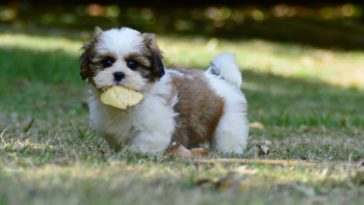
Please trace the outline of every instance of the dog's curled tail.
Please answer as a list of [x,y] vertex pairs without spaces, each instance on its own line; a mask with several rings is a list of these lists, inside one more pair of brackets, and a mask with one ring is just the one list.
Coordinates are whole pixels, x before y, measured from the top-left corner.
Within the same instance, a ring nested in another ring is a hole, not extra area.
[[240,70],[236,61],[235,55],[231,53],[220,53],[220,54],[213,58],[212,62],[211,60],[211,65],[207,71],[208,72],[212,74],[216,75],[220,77],[239,89],[241,89],[240,88],[242,84],[242,77],[240,71]]

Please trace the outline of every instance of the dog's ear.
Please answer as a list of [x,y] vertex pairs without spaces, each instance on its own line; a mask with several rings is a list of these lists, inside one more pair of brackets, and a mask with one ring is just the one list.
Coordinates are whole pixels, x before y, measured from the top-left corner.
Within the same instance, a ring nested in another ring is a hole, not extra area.
[[92,42],[91,42],[84,44],[82,47],[83,52],[80,57],[80,74],[82,78],[82,80],[86,80],[90,75],[90,69],[89,65],[91,61],[91,51],[94,43]]
[[102,34],[103,32],[100,28],[96,26],[94,30],[93,36],[93,40],[91,42],[85,43],[82,47],[83,52],[80,57],[80,74],[83,80],[87,79],[90,75],[90,70],[89,66],[91,62],[92,57],[94,52],[94,47],[98,39]]
[[146,48],[148,51],[152,65],[152,69],[153,79],[157,78],[158,79],[162,77],[165,73],[165,71],[164,66],[162,61],[163,57],[159,48],[155,40],[155,35],[153,34],[147,33],[143,33],[142,35],[144,39],[144,43]]
[[95,40],[99,38],[102,34],[103,32],[101,28],[97,26],[94,28],[94,31],[93,36]]

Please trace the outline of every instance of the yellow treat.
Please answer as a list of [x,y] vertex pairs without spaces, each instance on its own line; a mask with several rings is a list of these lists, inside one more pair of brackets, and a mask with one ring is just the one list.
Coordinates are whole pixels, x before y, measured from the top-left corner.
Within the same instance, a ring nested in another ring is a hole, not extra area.
[[126,109],[131,106],[133,106],[140,102],[143,98],[142,94],[134,90],[125,87],[117,86],[113,86],[101,94],[101,100],[104,104],[113,106],[114,107],[121,109]]

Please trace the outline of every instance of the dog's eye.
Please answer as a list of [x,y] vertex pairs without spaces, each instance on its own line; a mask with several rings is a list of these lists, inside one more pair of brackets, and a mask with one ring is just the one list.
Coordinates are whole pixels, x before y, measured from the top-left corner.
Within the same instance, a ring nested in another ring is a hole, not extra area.
[[127,59],[126,62],[127,65],[130,69],[135,70],[138,66],[139,65],[137,61],[136,63],[136,61],[131,59]]
[[115,61],[113,58],[107,58],[105,59],[101,62],[103,67],[105,68],[109,67],[113,65]]

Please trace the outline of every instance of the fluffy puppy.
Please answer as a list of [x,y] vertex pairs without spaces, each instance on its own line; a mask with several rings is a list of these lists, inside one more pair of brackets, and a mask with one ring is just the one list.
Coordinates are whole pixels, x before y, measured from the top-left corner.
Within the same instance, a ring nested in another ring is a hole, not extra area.
[[[94,39],[83,46],[83,52],[81,56],[81,77],[90,84],[90,93],[89,104],[91,125],[107,142],[114,149],[118,151],[122,145],[133,151],[145,153],[162,153],[168,148],[170,144],[176,142],[188,148],[196,147],[206,142],[210,143],[210,148],[219,152],[242,154],[246,146],[248,135],[247,102],[240,90],[242,78],[234,56],[227,53],[220,54],[212,60],[210,68],[204,71],[177,69],[168,69],[164,67],[161,53],[152,34],[143,33],[125,27],[118,29],[111,29],[106,31],[96,28],[94,34]],[[144,95],[144,99],[138,104],[125,110],[121,110],[104,104],[100,101],[100,95],[107,87],[118,85],[137,90]]]

